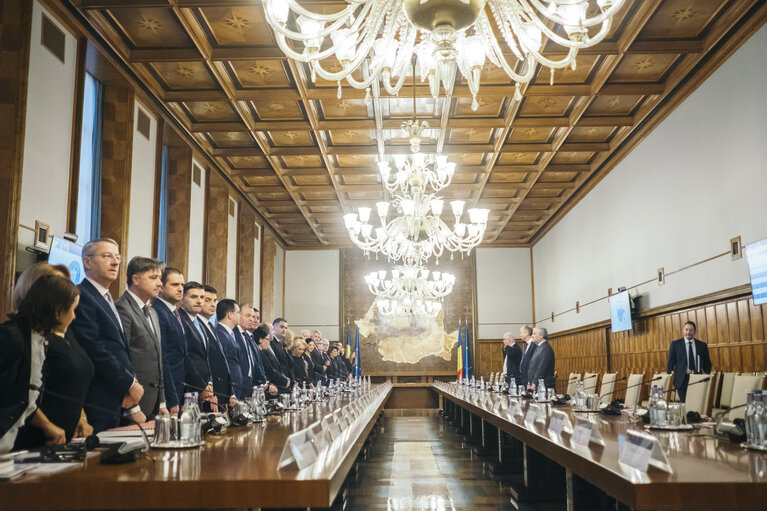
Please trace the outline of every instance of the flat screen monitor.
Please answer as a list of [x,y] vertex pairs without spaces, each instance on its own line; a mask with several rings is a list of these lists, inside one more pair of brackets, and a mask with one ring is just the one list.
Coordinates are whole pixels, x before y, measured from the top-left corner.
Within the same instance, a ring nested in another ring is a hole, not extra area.
[[753,300],[755,305],[767,303],[767,239],[747,245],[745,251],[749,269],[750,279],[752,287]]
[[618,332],[632,329],[631,307],[631,302],[628,291],[623,291],[609,297],[610,314],[611,322],[611,328],[613,332]]
[[61,238],[53,236],[48,258],[48,263],[53,265],[58,264],[66,266],[69,270],[72,282],[77,285],[84,279],[84,270],[82,262],[82,246]]

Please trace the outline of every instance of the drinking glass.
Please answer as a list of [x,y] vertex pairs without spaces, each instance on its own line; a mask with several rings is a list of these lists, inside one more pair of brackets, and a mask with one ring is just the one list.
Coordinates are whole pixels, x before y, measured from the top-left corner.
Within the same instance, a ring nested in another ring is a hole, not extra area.
[[170,416],[169,437],[169,442],[180,441],[179,434],[178,415],[172,415]]
[[556,398],[556,391],[554,388],[551,388],[547,389],[547,400],[550,401],[554,401]]
[[685,407],[683,403],[670,403],[668,406],[668,425],[674,427],[678,427],[684,424],[686,419],[685,412]]
[[157,415],[155,420],[154,443],[161,445],[168,444],[170,440],[171,417],[167,415]]

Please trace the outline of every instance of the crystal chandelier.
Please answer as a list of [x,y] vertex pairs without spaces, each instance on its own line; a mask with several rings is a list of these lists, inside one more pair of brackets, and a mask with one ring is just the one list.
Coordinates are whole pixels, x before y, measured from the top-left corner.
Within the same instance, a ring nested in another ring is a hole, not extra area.
[[455,276],[449,273],[436,271],[431,272],[422,266],[414,265],[407,265],[403,266],[396,266],[391,272],[391,278],[387,278],[387,271],[372,272],[364,277],[370,291],[378,297],[394,299],[403,298],[409,298],[432,301],[441,299],[451,293],[455,282]]
[[377,298],[376,305],[379,313],[383,316],[407,316],[429,318],[435,318],[442,309],[442,303],[435,301],[414,299],[410,298],[393,299]]
[[[389,94],[396,95],[402,86],[412,55],[417,56],[421,81],[427,80],[433,98],[438,96],[441,86],[451,92],[458,69],[464,77],[474,100],[471,108],[476,109],[481,74],[486,60],[504,70],[516,87],[515,96],[519,99],[519,84],[531,82],[538,64],[550,69],[552,84],[554,70],[574,66],[578,50],[598,44],[609,32],[611,21],[625,0],[347,0],[348,6],[333,14],[321,14],[303,8],[297,0],[263,0],[266,19],[274,31],[278,45],[289,58],[309,64],[312,77],[338,82],[340,99],[342,79],[357,89],[368,89],[378,79]],[[544,38],[568,50],[562,59],[550,59],[543,55]]]

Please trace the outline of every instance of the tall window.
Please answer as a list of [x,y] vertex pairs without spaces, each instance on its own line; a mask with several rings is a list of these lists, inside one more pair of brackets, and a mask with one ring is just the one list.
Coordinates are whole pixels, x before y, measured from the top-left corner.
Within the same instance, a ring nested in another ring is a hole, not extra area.
[[101,187],[101,139],[103,87],[91,74],[86,73],[84,87],[83,109],[78,186],[76,233],[78,237],[78,244],[84,244],[100,235]]
[[161,157],[159,204],[158,225],[157,233],[158,233],[157,251],[156,258],[163,262],[167,262],[167,246],[168,224],[168,170],[167,166],[168,162],[168,147],[163,145]]

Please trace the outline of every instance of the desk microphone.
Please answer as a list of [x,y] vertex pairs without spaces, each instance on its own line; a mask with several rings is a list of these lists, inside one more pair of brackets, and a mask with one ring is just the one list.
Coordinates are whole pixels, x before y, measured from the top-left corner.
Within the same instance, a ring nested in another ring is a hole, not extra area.
[[[104,451],[102,452],[100,462],[103,464],[121,464],[135,461],[138,453],[147,451],[150,447],[150,443],[147,435],[141,424],[134,422],[138,427],[141,432],[144,442],[142,445],[135,442],[118,442],[111,445]],[[80,405],[79,401],[65,395],[45,389],[44,387],[35,385],[30,383],[28,388]],[[86,450],[91,450],[102,445],[97,435],[90,435],[84,442]],[[84,403],[90,408],[109,414],[116,418],[118,417],[129,418],[121,413],[88,403]]]
[[742,442],[746,441],[745,422],[743,419],[736,419],[732,422],[724,422],[723,420],[724,416],[734,410],[746,407],[749,403],[745,403],[720,412],[715,416],[716,424],[714,431],[717,435],[726,436],[733,442]]

